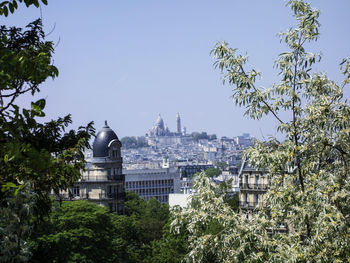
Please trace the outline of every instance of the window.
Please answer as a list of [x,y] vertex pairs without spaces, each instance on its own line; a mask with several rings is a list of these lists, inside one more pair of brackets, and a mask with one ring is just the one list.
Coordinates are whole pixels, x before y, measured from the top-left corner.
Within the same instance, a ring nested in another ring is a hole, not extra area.
[[80,187],[78,186],[76,186],[72,188],[71,192],[73,197],[79,197],[80,195]]

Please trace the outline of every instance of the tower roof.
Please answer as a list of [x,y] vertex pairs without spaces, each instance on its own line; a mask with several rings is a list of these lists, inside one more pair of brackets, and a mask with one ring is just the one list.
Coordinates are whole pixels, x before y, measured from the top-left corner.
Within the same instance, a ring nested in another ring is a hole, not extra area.
[[120,144],[120,142],[117,136],[113,130],[108,126],[107,121],[105,121],[105,125],[97,134],[95,139],[93,143],[93,157],[105,157],[109,156],[109,143],[113,140],[118,140]]

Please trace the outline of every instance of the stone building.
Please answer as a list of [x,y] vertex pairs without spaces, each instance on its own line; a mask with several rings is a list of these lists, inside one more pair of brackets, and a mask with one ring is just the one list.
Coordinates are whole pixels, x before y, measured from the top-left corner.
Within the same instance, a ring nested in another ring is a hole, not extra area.
[[124,213],[125,190],[124,189],[125,177],[122,170],[121,143],[113,130],[105,122],[105,126],[98,132],[93,143],[93,153],[92,157],[87,164],[86,170],[82,172],[82,176],[75,184],[70,193],[64,192],[61,193],[61,198],[66,199],[75,200],[86,199],[99,205],[108,207],[111,212],[118,212],[120,215]]
[[191,137],[186,135],[186,129],[185,127],[181,128],[181,119],[179,113],[177,113],[176,118],[176,132],[171,132],[167,126],[164,122],[164,121],[160,114],[159,114],[155,124],[149,131],[146,135],[146,139],[149,145],[153,146],[162,145],[172,145],[185,143],[190,141]]
[[176,131],[179,135],[180,134],[182,133],[181,124],[181,119],[179,113],[177,113],[176,118]]
[[266,170],[257,169],[253,167],[249,166],[248,161],[244,158],[239,174],[239,186],[240,190],[239,199],[240,203],[239,206],[241,212],[247,214],[247,216],[252,213],[254,209],[257,209],[264,204],[264,196],[268,189],[268,179]]

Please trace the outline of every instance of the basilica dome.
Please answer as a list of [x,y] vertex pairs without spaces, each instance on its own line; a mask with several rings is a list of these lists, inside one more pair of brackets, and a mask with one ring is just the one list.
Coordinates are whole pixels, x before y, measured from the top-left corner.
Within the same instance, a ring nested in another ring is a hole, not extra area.
[[159,113],[156,123],[156,127],[163,130],[165,129],[164,124],[164,122],[161,116],[160,115]]
[[93,143],[93,157],[108,157],[109,155],[109,146],[111,142],[111,141],[116,140],[120,143],[120,142],[117,136],[113,130],[107,125],[107,121],[105,121],[105,125],[97,134],[95,139]]

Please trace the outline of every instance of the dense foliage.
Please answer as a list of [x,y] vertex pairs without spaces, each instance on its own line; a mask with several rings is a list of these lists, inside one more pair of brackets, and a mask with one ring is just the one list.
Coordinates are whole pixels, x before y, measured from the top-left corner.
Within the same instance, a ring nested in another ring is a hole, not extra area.
[[[260,74],[253,69],[247,71],[246,64],[248,57],[238,54],[237,50],[229,47],[227,43],[218,43],[212,51],[215,59],[215,66],[222,72],[224,81],[233,86],[233,97],[236,104],[246,107],[246,115],[257,120],[270,113],[279,123],[277,129],[286,139],[280,142],[275,138],[262,142],[257,141],[245,154],[253,167],[268,169],[269,173],[270,189],[264,199],[264,206],[257,209],[248,221],[244,214],[235,213],[220,194],[218,186],[212,185],[204,174],[197,179],[193,205],[186,209],[175,212],[175,219],[172,224],[173,230],[178,232],[185,227],[189,237],[189,252],[186,257],[187,262],[350,262],[350,168],[350,106],[343,97],[343,89],[350,81],[350,59],[345,59],[340,63],[345,79],[339,84],[328,79],[327,74],[312,72],[312,66],[321,59],[321,55],[308,52],[304,49],[319,38],[319,11],[313,8],[302,0],[292,0],[287,3],[298,23],[296,27],[280,34],[281,41],[285,42],[289,50],[279,55],[275,63],[282,81],[267,88],[260,88],[256,83]],[[209,228],[213,221],[221,225],[221,229],[218,233],[203,231]]]
[[61,204],[55,202],[52,210],[46,218],[36,224],[31,237],[32,262],[131,262],[163,262],[157,260],[168,255],[174,255],[176,261],[167,262],[178,262],[184,254],[184,236],[173,235],[169,231],[169,206],[160,204],[155,198],[145,201],[132,192],[128,192],[125,204],[126,215],[121,216],[110,212],[105,208],[86,201],[68,201]]
[[[0,26],[0,182],[1,186],[0,197],[0,247],[0,262],[18,262],[27,261],[30,254],[26,241],[32,229],[30,218],[33,215],[39,219],[45,216],[50,207],[48,193],[52,190],[56,192],[60,189],[68,189],[80,176],[80,170],[84,168],[85,164],[83,152],[84,148],[89,147],[89,139],[95,133],[91,123],[76,130],[65,131],[71,121],[70,115],[44,123],[39,120],[44,116],[45,98],[31,103],[30,109],[22,108],[17,104],[17,99],[25,94],[34,95],[40,91],[40,86],[47,78],[54,78],[58,76],[58,69],[52,64],[53,43],[45,40],[45,36],[41,20],[39,19],[27,25],[25,29],[13,27]],[[0,3],[0,15],[8,15],[9,10],[12,14],[17,8],[17,2],[23,2],[28,6],[32,5],[39,6],[39,2],[34,0],[20,0],[16,1],[4,1]]]
[[215,134],[209,135],[208,136],[207,132],[200,132],[202,133],[197,132],[193,132],[191,135],[191,137],[192,137],[194,141],[205,140],[203,139],[209,140],[213,140],[217,139],[217,136]]
[[214,168],[209,168],[205,170],[206,177],[207,176],[211,178],[217,177],[218,176],[222,174],[222,171],[220,169]]
[[113,214],[110,214],[106,208],[94,204],[87,201],[75,201],[73,202],[64,202],[60,205],[56,204],[46,220],[38,225],[33,232],[33,239],[32,246],[33,256],[31,260],[35,262],[92,262],[115,262],[113,257],[118,257],[117,251],[118,243],[114,244],[114,219]]
[[18,7],[18,3],[23,3],[28,7],[32,5],[36,6],[34,7],[39,7],[41,2],[46,5],[48,4],[47,0],[11,0],[7,1],[4,1],[0,2],[0,16],[3,15],[7,17],[9,14],[10,13],[14,13],[14,12]]

